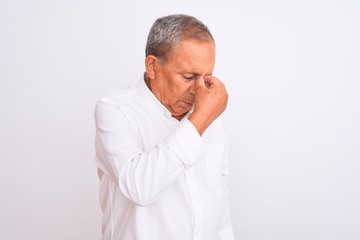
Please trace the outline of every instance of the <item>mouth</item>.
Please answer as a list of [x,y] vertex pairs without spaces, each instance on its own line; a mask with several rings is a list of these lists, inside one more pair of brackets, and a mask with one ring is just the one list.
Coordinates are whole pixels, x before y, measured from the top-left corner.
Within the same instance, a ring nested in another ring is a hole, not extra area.
[[184,100],[184,102],[187,106],[192,107],[193,105],[193,103],[191,102],[185,102]]

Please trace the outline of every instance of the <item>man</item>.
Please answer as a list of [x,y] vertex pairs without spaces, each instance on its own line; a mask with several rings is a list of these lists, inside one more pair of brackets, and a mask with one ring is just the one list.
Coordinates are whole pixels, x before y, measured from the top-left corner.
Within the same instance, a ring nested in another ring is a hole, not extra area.
[[157,19],[150,30],[147,42],[144,78],[135,86],[108,94],[98,101],[95,111],[96,127],[96,160],[101,186],[100,198],[103,215],[103,240],[174,240],[201,239],[205,240],[234,239],[229,212],[227,179],[228,175],[227,146],[225,134],[216,119],[226,108],[228,96],[224,84],[212,75],[215,61],[215,44],[212,36],[207,27],[195,18],[185,15],[171,15]]

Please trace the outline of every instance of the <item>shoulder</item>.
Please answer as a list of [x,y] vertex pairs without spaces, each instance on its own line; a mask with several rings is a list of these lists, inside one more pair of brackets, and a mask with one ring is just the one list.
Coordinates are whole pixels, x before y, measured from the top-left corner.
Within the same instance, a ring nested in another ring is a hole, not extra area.
[[121,89],[112,91],[105,94],[100,97],[97,101],[96,105],[98,105],[100,103],[105,103],[118,105],[128,101],[136,97],[136,90],[135,88],[131,86],[132,87],[128,87]]
[[107,107],[112,107],[120,109],[129,109],[133,108],[138,105],[143,101],[142,97],[140,96],[136,87],[137,86],[131,86],[121,89],[112,91],[107,93],[103,95],[98,99],[96,103],[95,110],[102,109],[100,108]]
[[103,118],[112,119],[117,119],[118,122],[121,119],[126,119],[131,122],[135,122],[135,119],[139,117],[139,113],[146,112],[146,103],[144,97],[142,97],[136,85],[133,86],[125,87],[125,88],[109,92],[100,97],[96,103],[95,108],[94,115],[95,113],[95,119],[105,119]]

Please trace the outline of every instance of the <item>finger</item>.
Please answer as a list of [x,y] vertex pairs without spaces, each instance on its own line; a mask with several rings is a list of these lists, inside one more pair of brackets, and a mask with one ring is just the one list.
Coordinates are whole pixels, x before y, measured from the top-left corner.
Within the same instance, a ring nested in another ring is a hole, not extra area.
[[209,85],[209,86],[212,85],[216,84],[220,82],[216,77],[210,75],[206,75],[205,78],[205,83]]

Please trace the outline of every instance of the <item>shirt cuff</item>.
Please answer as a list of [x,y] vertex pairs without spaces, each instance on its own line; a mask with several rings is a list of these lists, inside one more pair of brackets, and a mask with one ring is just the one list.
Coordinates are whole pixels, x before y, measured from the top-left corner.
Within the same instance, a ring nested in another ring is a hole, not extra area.
[[165,142],[175,154],[176,154],[186,167],[190,167],[196,163],[198,159],[199,159],[205,154],[206,150],[206,146],[204,142],[194,126],[188,119],[184,119],[177,128],[174,133],[169,136],[165,139]]

